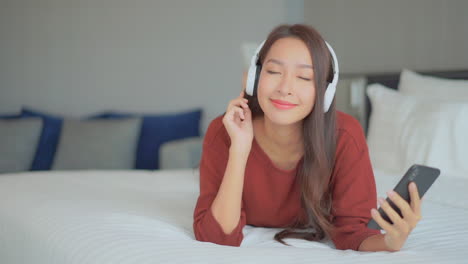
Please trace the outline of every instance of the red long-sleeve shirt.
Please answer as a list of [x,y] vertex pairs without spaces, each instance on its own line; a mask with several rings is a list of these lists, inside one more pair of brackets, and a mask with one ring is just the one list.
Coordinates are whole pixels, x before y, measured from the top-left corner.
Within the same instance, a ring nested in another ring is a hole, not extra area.
[[[293,222],[298,214],[303,218],[306,214],[301,205],[300,189],[295,177],[297,169],[302,165],[301,160],[294,169],[286,171],[276,167],[254,138],[245,171],[240,220],[235,229],[229,234],[225,234],[211,211],[211,205],[216,196],[223,178],[228,159],[230,143],[230,138],[222,122],[222,116],[218,116],[210,124],[204,138],[202,156],[200,164],[200,194],[194,212],[194,220],[193,227],[196,240],[224,245],[239,246],[243,239],[242,229],[246,224],[254,226],[271,227],[284,227]],[[365,226],[370,219],[370,209],[376,206],[376,187],[365,138],[363,131],[358,121],[350,115],[337,111],[337,141],[335,165],[332,174],[332,207],[333,223],[336,231],[332,239],[337,249],[350,249],[357,250],[362,241],[369,236],[381,233],[377,230],[369,229]]]

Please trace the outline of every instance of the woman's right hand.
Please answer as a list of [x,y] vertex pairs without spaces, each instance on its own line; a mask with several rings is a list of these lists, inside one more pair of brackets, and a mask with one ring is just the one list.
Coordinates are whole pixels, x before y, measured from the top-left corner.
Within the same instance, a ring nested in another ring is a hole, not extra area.
[[223,123],[230,137],[231,141],[231,149],[235,149],[237,151],[248,155],[250,151],[253,139],[253,131],[252,116],[251,111],[249,108],[247,99],[243,98],[244,94],[243,90],[240,95],[240,96],[230,101],[228,105],[227,110],[223,118]]

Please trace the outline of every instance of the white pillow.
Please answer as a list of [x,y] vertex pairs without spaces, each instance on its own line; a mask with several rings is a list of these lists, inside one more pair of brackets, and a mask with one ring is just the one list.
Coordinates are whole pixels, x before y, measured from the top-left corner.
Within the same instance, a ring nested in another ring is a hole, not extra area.
[[439,168],[442,172],[468,178],[468,163],[466,159],[468,155],[468,140],[466,136],[468,129],[468,103],[458,103],[442,102],[436,99],[432,100],[425,97],[404,95],[396,91],[379,84],[368,85],[367,92],[372,104],[372,110],[369,127],[368,138],[369,153],[374,167],[389,172],[402,173],[415,163]]
[[419,95],[446,101],[461,101],[468,102],[468,80],[457,80],[441,78],[423,75],[417,73],[407,69],[403,69],[400,75],[399,88],[400,92],[406,95]]

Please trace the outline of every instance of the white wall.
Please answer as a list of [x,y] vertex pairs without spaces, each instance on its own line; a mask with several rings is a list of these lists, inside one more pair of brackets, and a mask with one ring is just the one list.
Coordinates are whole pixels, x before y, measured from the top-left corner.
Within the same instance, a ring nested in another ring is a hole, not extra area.
[[362,108],[354,109],[349,105],[350,89],[350,81],[356,74],[386,72],[400,72],[403,67],[415,70],[441,70],[468,69],[468,1],[464,0],[336,0],[305,0],[304,5],[304,22],[314,26],[333,47],[337,54],[340,66],[341,76],[337,89],[336,99],[338,109],[354,115],[363,122]]
[[114,109],[124,111],[162,112],[179,111],[202,106],[205,112],[202,126],[204,131],[210,120],[223,112],[229,100],[237,96],[241,86],[243,59],[239,48],[244,41],[260,42],[274,26],[284,22],[304,22],[317,28],[334,47],[338,55],[342,76],[337,92],[337,109],[351,113],[346,74],[397,71],[404,67],[417,70],[435,70],[468,68],[468,1],[464,0],[351,0],[235,0],[166,0],[162,1],[142,0],[131,1],[117,0],[0,0],[0,113],[19,111],[22,105],[68,116],[82,116],[102,110]]
[[240,48],[242,41],[261,41],[273,27],[280,23],[303,22],[304,1],[300,0],[258,0],[254,1],[206,0],[187,1],[173,0],[158,1],[72,0],[0,0],[0,112],[16,112],[24,105],[67,116],[82,116],[102,110],[114,109],[123,111],[162,112],[181,111],[196,107],[204,107],[205,115],[202,126],[204,131],[210,120],[224,112],[229,100],[237,96],[240,91],[243,65]]
[[464,0],[333,0],[319,0],[309,1],[305,0],[305,22],[317,28],[334,47],[340,60],[340,70],[344,73],[361,73],[399,71],[404,67],[416,70],[444,70],[468,68],[468,1]]

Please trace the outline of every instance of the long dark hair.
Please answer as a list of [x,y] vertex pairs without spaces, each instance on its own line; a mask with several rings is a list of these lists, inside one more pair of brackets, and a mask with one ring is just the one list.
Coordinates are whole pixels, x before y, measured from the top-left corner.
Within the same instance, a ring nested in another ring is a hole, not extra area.
[[[297,179],[301,188],[301,207],[306,211],[308,219],[303,219],[298,215],[295,221],[274,236],[275,240],[287,245],[282,239],[287,238],[298,238],[313,241],[317,241],[332,236],[333,229],[331,212],[332,201],[330,181],[335,160],[336,138],[336,113],[334,100],[328,112],[324,114],[324,96],[327,85],[333,79],[332,62],[331,55],[321,35],[311,26],[301,24],[289,25],[285,24],[275,27],[267,38],[259,54],[259,60],[262,65],[269,50],[275,41],[282,38],[291,37],[302,40],[308,48],[313,64],[315,90],[316,88],[315,104],[311,113],[306,116],[303,121],[304,155],[302,165],[297,172]],[[264,115],[256,97],[245,94],[252,112],[252,118]],[[299,232],[294,229],[310,229],[314,229],[309,232]]]

